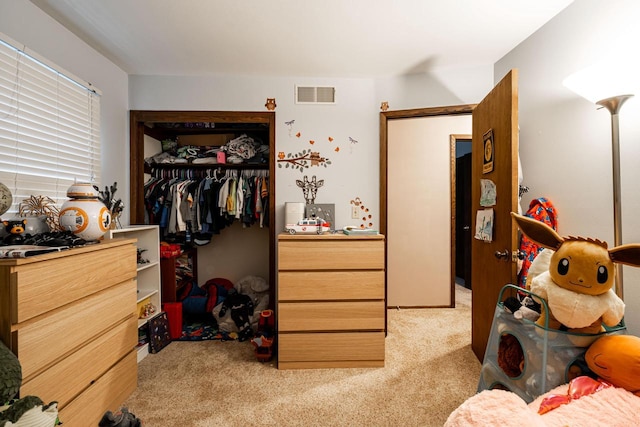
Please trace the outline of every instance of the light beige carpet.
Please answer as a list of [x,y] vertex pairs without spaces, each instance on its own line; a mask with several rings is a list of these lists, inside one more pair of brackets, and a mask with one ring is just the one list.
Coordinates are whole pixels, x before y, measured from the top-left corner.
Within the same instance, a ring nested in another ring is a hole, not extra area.
[[150,355],[139,364],[138,388],[124,405],[144,422],[144,427],[171,426],[403,426],[442,426],[451,412],[476,391],[480,369],[480,364],[471,350],[470,292],[457,285],[457,309],[388,309],[388,334],[386,340],[385,368],[348,369],[277,370],[275,362],[263,364],[255,360],[251,343],[210,341],[190,342],[174,342],[157,354]]

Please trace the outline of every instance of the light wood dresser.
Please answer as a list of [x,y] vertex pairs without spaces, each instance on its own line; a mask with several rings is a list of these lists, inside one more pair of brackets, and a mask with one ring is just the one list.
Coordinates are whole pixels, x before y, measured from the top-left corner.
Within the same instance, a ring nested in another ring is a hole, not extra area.
[[0,259],[0,339],[17,355],[21,365],[23,378],[20,396],[36,395],[46,403],[57,400],[60,419],[67,427],[96,425],[106,410],[116,411],[137,386],[137,357],[134,349],[137,342],[136,287],[136,239],[115,239],[92,245],[20,259]]
[[280,234],[278,240],[277,328],[278,369],[315,368],[378,367],[384,366],[385,350],[384,342],[386,322],[384,278],[384,235],[357,236],[325,233],[321,235]]

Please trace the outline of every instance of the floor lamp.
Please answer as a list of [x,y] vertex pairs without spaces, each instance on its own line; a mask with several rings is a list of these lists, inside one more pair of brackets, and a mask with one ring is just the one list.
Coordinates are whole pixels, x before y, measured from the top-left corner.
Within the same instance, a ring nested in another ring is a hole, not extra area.
[[[619,128],[619,112],[622,105],[634,95],[618,95],[620,96],[609,97],[596,102],[596,104],[605,108],[611,113],[612,143],[612,161],[613,183],[613,202],[614,224],[614,246],[618,246],[622,244],[621,198],[620,167]],[[622,263],[615,263],[616,275],[615,292],[622,300],[624,292]]]
[[[612,154],[613,200],[614,246],[622,245],[621,196],[620,166],[619,121],[619,113],[622,105],[634,95],[630,94],[605,97],[613,93],[628,93],[628,88],[633,86],[628,83],[636,76],[631,76],[626,73],[627,68],[621,67],[613,68],[613,63],[602,63],[581,70],[566,78],[562,83],[567,87],[579,95],[608,110],[611,116]],[[615,293],[623,300],[624,292],[622,265],[618,263],[614,265],[616,270]]]

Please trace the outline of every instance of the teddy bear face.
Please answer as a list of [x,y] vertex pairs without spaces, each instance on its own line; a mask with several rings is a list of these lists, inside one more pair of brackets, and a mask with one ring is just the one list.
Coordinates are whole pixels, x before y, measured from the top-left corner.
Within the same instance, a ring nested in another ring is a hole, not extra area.
[[603,294],[610,290],[614,284],[614,265],[606,248],[594,242],[579,239],[565,241],[552,256],[549,268],[549,272],[553,281],[559,286],[573,292],[595,296]]
[[10,234],[13,234],[18,235],[24,233],[27,222],[27,220],[4,220],[3,223],[7,232]]

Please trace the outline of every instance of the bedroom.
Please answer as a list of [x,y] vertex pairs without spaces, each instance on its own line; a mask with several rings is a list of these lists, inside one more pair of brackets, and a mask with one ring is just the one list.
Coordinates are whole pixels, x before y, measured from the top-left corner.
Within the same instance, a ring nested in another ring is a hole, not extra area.
[[[532,198],[544,195],[554,201],[559,211],[562,234],[589,234],[612,242],[610,159],[610,128],[608,115],[563,87],[562,80],[567,75],[599,59],[622,39],[637,40],[638,6],[632,1],[599,2],[595,1],[574,2],[541,29],[494,64],[451,69],[437,73],[400,78],[376,79],[310,77],[303,79],[262,76],[154,76],[130,75],[93,50],[31,3],[2,1],[0,17],[0,31],[29,46],[65,68],[92,81],[110,95],[103,98],[103,142],[111,151],[105,160],[103,182],[120,181],[125,192],[129,165],[121,159],[128,151],[128,109],[262,110],[265,98],[275,97],[278,103],[277,135],[284,137],[289,133],[284,121],[298,116],[296,123],[305,126],[304,131],[323,139],[328,133],[358,139],[357,181],[341,195],[346,202],[356,195],[375,207],[378,203],[377,131],[380,101],[388,101],[393,110],[478,102],[511,67],[520,69],[520,132],[522,166],[530,191],[526,197]],[[640,133],[639,125],[632,118],[639,108],[629,100],[621,115],[623,215],[624,242],[640,241],[640,220],[635,214],[640,204],[636,183],[640,181],[635,163],[640,147],[632,143]],[[334,111],[315,107],[309,112],[299,113],[292,101],[293,85],[300,83],[337,86],[342,100]],[[627,285],[625,299],[629,307],[626,319],[630,334],[640,334],[640,289]],[[278,204],[300,196],[300,190],[285,179],[279,179]],[[624,269],[627,283],[639,281],[640,275],[634,269]],[[349,223],[346,204],[342,222]],[[351,124],[344,124],[347,113]]]

